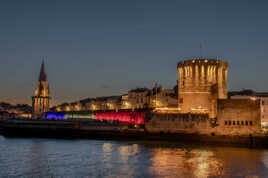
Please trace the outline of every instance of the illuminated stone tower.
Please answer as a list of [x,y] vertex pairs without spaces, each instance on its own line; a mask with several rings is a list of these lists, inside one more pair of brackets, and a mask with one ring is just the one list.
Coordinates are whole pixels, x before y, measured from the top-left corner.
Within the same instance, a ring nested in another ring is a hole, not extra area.
[[33,95],[32,100],[33,116],[34,118],[43,117],[45,112],[49,111],[50,99],[51,99],[50,94],[48,82],[47,80],[47,76],[45,72],[45,67],[44,62],[43,60],[41,67],[41,69],[39,77],[38,84],[35,90],[34,97]]
[[215,118],[217,114],[217,99],[227,99],[227,83],[228,63],[224,61],[220,60],[212,59],[192,59],[188,60],[179,62],[177,67],[178,73],[178,103],[182,113],[208,113],[211,118]]

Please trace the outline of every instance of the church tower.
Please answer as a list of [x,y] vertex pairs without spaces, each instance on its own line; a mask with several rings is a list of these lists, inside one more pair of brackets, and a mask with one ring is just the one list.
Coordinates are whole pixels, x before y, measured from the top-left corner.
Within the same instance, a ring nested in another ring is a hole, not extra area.
[[50,102],[51,96],[50,98],[49,84],[48,86],[47,76],[45,72],[45,67],[44,62],[43,60],[41,67],[38,83],[38,84],[35,90],[34,95],[32,98],[33,118],[38,118],[43,117],[45,112],[49,111]]

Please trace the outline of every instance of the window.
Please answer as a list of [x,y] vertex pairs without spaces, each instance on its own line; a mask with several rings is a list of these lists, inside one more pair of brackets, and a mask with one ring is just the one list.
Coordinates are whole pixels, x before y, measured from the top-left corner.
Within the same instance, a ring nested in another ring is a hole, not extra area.
[[244,121],[241,121],[241,125],[244,125]]
[[254,125],[253,124],[252,121],[249,122],[250,126]]
[[227,121],[225,121],[225,125],[227,125]]
[[240,125],[240,123],[241,122],[237,121],[237,125]]
[[248,125],[248,121],[245,121],[245,125]]
[[235,122],[236,121],[233,121],[233,125],[236,125]]
[[229,125],[231,125],[231,121],[229,121]]

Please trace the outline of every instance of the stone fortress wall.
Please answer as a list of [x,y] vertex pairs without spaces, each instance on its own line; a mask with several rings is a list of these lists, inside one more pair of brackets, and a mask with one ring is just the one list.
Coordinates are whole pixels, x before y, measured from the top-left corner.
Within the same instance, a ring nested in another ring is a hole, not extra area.
[[213,119],[209,118],[208,114],[195,114],[187,113],[189,114],[175,113],[153,113],[149,115],[145,125],[147,131],[151,133],[180,133],[193,134],[233,136],[237,135],[248,136],[250,135],[255,136],[259,136],[263,133],[261,129],[260,104],[259,100],[249,100],[245,99],[237,100],[232,100],[229,99],[225,100],[218,100],[218,113],[217,118]]
[[178,63],[178,71],[179,75],[178,86],[178,90],[179,113],[158,113],[156,112],[151,114],[145,124],[145,127],[148,132],[157,133],[181,133],[194,134],[217,135],[226,135],[230,136],[243,135],[247,136],[251,135],[258,136],[262,134],[261,123],[260,100],[240,99],[227,99],[227,81],[228,63],[224,61],[212,59],[200,59],[196,60],[192,60],[182,61]]
[[210,127],[210,121],[208,115],[209,114],[166,114],[153,113],[147,118],[149,118],[146,123],[145,126],[147,131],[151,133],[179,133],[198,134],[207,134]]
[[215,128],[215,133],[222,135],[247,135],[251,134],[254,135],[258,135],[262,133],[261,126],[261,117],[260,104],[260,100],[242,99],[228,99],[226,100],[218,100],[218,124],[219,126]]

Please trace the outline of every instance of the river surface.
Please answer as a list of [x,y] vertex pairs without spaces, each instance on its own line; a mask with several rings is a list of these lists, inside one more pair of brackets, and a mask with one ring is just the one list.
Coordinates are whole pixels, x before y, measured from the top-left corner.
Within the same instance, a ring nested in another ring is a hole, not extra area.
[[75,177],[79,178],[86,177],[124,177],[128,178],[135,177],[180,177],[184,178],[191,177],[195,178],[214,177],[268,177],[268,150],[260,149],[253,149],[229,147],[199,146],[201,145],[161,142],[116,141],[98,140],[84,140],[76,139],[72,140],[56,139],[20,138],[7,138],[0,136],[0,177],[61,177]]

